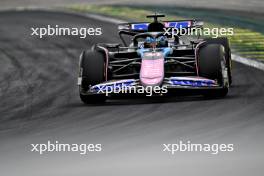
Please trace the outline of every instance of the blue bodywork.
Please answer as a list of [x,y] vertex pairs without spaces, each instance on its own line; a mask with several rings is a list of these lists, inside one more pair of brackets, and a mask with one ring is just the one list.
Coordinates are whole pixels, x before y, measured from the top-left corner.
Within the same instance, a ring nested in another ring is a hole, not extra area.
[[[175,22],[164,22],[164,26],[167,27],[173,27],[178,29],[182,28],[186,28],[191,27],[191,21],[179,21]],[[134,31],[147,31],[148,29],[148,27],[150,23],[133,23],[135,24],[131,24],[131,29]]]
[[216,85],[215,82],[216,81],[204,79],[203,80],[199,79],[188,80],[182,79],[183,80],[179,79],[175,79],[171,78],[170,81],[171,84],[173,85],[184,86],[199,87],[211,87]]

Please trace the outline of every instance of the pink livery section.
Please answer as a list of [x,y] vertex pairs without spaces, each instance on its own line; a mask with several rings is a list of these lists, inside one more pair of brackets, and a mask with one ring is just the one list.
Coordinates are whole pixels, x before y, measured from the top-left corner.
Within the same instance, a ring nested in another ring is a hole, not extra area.
[[147,52],[143,54],[141,66],[140,75],[140,81],[143,86],[158,86],[162,84],[164,77],[164,57],[162,53],[163,52]]

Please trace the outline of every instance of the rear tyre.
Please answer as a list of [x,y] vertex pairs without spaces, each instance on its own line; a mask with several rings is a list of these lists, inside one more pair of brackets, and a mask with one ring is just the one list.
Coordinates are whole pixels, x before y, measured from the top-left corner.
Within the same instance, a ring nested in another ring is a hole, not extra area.
[[199,75],[206,78],[210,79],[215,80],[223,87],[222,89],[210,90],[205,91],[204,94],[205,97],[213,97],[211,98],[220,97],[224,97],[227,95],[228,91],[228,86],[226,86],[223,77],[222,68],[221,64],[225,63],[224,62],[225,53],[224,48],[222,45],[216,44],[205,44],[199,49],[198,58],[198,65]]
[[228,75],[229,85],[233,84],[232,83],[232,64],[231,55],[231,51],[229,43],[228,38],[224,37],[219,37],[221,38],[209,38],[204,40],[209,44],[220,44],[224,46],[225,50],[225,55],[226,63],[228,71]]
[[101,103],[105,102],[106,98],[107,97],[103,94],[84,94],[89,90],[90,86],[92,86],[101,83],[105,81],[105,76],[104,72],[105,66],[105,58],[104,54],[96,50],[88,50],[90,51],[85,51],[81,54],[80,67],[80,73],[79,73],[82,79],[81,84],[79,89],[80,95],[80,99],[86,104],[92,104]]

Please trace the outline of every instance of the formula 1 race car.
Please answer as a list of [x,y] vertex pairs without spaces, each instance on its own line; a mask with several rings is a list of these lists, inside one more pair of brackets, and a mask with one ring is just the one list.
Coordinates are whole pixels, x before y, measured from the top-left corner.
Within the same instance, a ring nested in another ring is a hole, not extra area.
[[120,24],[118,27],[119,31],[119,35],[124,45],[112,43],[95,44],[91,50],[83,51],[80,56],[78,81],[80,96],[81,100],[86,104],[104,102],[108,96],[124,94],[132,91],[124,91],[133,87],[134,91],[140,88],[150,88],[157,87],[162,89],[162,92],[151,94],[152,95],[173,94],[178,92],[187,91],[190,93],[197,93],[209,97],[223,97],[227,95],[229,87],[232,83],[231,68],[231,55],[228,38],[209,38],[201,39],[200,37],[186,36],[169,33],[169,29],[202,29],[203,22],[195,20],[173,21],[160,21],[157,19],[166,16],[157,14],[147,16],[147,18],[153,18],[153,22],[140,22]]

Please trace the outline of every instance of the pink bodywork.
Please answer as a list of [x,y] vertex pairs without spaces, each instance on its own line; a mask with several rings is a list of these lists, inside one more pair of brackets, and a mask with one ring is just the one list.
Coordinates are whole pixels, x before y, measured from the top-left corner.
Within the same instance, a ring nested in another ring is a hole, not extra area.
[[152,86],[159,85],[162,83],[164,76],[164,57],[162,56],[159,57],[154,59],[146,59],[142,58],[141,68],[140,73],[140,81],[143,86]]

